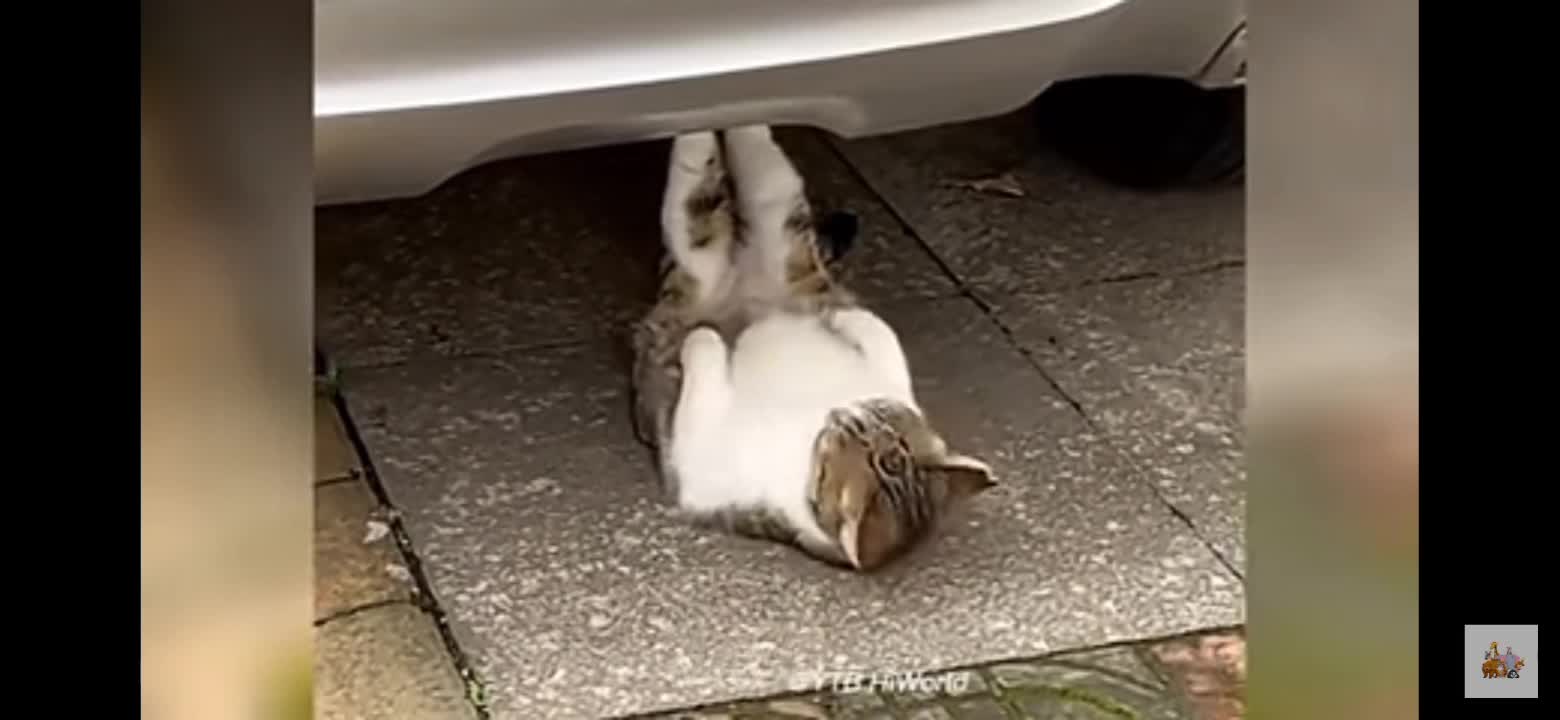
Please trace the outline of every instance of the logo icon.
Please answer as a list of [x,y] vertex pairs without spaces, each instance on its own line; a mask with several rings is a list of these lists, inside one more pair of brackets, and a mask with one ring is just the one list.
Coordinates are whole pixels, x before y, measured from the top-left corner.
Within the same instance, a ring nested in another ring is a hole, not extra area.
[[[1464,697],[1472,699],[1501,698],[1538,698],[1539,674],[1541,666],[1539,655],[1539,629],[1538,625],[1500,624],[1468,625],[1464,626],[1463,654],[1460,661],[1464,687]],[[1458,665],[1458,660],[1452,660],[1454,666]]]
[[1511,646],[1507,646],[1504,653],[1500,652],[1498,642],[1492,642],[1484,654],[1484,660],[1482,666],[1482,674],[1484,679],[1501,678],[1516,679],[1520,677],[1519,673],[1521,669],[1525,667],[1525,661],[1514,653]]

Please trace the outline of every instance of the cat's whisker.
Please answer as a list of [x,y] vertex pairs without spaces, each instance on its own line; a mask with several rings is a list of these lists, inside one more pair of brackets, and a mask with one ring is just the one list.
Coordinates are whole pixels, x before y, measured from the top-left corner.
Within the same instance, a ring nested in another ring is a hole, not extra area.
[[859,522],[854,519],[847,519],[841,526],[838,539],[842,550],[853,568],[860,569],[861,565],[858,552],[858,542]]

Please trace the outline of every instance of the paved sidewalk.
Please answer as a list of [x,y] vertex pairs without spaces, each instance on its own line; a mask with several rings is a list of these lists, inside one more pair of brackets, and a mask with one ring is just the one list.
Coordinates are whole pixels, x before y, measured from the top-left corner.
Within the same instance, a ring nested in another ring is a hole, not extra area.
[[[805,679],[819,691],[636,716],[641,720],[988,720],[1048,720],[1052,718],[1174,720],[1234,720],[1243,716],[1245,667],[1243,636],[1239,631],[1214,631],[1185,637],[1070,653],[1023,661],[1005,661],[945,672],[872,672],[817,674]],[[471,719],[487,713],[480,687],[457,666],[457,650],[448,646],[433,615],[419,601],[419,590],[395,541],[396,516],[379,503],[328,396],[317,401],[316,543],[317,585],[317,646],[315,718],[421,718],[429,720]]]
[[316,581],[316,645],[314,717],[324,720],[415,718],[422,720],[473,720],[479,716],[468,683],[457,668],[434,616],[428,612],[396,539],[392,520],[372,490],[329,395],[316,400],[315,551]]
[[[853,143],[835,143],[811,132],[781,132],[821,209],[847,208],[861,216],[863,236],[845,263],[846,279],[901,330],[925,404],[959,447],[992,461],[1002,482],[927,552],[876,576],[844,574],[768,544],[713,537],[670,518],[655,491],[653,467],[629,426],[623,333],[653,297],[665,145],[653,143],[526,159],[481,168],[415,201],[324,209],[318,223],[320,336],[336,365],[345,408],[369,455],[352,476],[369,498],[320,497],[347,509],[331,543],[354,599],[343,602],[322,586],[322,635],[339,636],[329,689],[342,699],[371,697],[375,683],[416,684],[429,703],[416,717],[589,718],[664,712],[755,697],[794,701],[820,669],[925,672],[971,667],[995,683],[994,658],[1044,657],[1240,624],[1244,617],[1240,408],[1243,353],[1242,195],[1238,190],[1144,196],[1108,187],[1075,172],[1034,142],[1015,118]],[[395,651],[415,659],[401,680],[378,676],[391,661],[354,658],[373,649],[361,617],[394,632]],[[1057,700],[1056,693],[1015,687],[981,697],[1008,709]],[[1002,193],[977,189],[968,180],[1004,176]],[[1143,718],[1173,711],[1151,703],[1136,710]],[[391,531],[365,544],[374,521]]]
[[935,674],[844,675],[820,679],[821,692],[739,702],[643,717],[648,720],[992,720],[1236,720],[1244,715],[1244,638],[1239,632],[1216,632],[1153,642],[1070,653],[1040,659],[1001,662]]

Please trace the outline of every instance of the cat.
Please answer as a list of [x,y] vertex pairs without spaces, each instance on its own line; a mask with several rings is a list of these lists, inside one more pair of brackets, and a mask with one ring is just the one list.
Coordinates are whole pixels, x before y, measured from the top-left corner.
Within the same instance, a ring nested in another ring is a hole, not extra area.
[[688,133],[673,138],[661,215],[665,254],[658,300],[633,331],[633,406],[636,434],[656,451],[663,488],[677,507],[691,518],[742,535],[787,543],[827,563],[865,572],[885,566],[928,538],[947,511],[997,484],[987,463],[952,450],[926,417],[914,393],[909,365],[895,331],[830,274],[829,265],[848,245],[835,236],[822,241],[801,177],[766,125],[749,126]]

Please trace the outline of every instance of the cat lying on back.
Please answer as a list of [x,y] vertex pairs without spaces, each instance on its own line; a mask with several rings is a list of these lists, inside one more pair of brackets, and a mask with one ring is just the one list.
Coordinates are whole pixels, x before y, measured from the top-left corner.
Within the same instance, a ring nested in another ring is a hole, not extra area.
[[673,141],[661,218],[668,259],[659,300],[634,333],[634,418],[639,437],[657,450],[664,489],[684,512],[738,533],[793,544],[821,560],[869,571],[888,563],[928,536],[952,506],[995,485],[992,473],[985,463],[952,451],[923,414],[914,393],[908,364],[895,331],[830,276],[801,178],[766,126],[750,126],[723,131],[685,134]]

